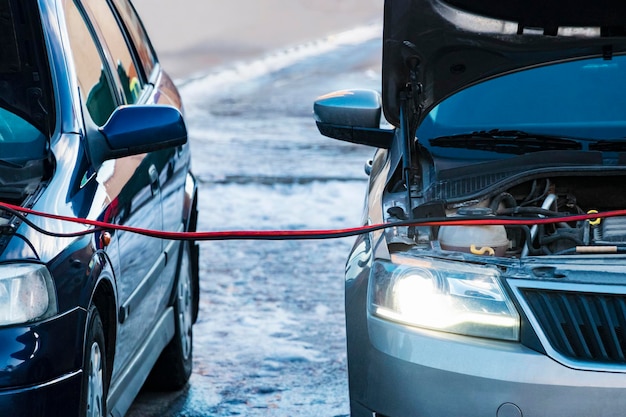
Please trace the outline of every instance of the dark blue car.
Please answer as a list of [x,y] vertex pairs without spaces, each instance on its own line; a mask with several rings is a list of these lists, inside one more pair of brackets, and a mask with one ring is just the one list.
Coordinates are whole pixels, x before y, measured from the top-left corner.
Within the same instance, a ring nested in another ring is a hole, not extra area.
[[[196,183],[190,171],[190,156],[180,97],[170,78],[163,72],[135,10],[129,0],[0,0],[0,202],[55,214],[153,230],[172,231],[194,231],[196,226]],[[164,240],[112,229],[90,229],[84,225],[57,221],[0,208],[0,416],[123,416],[145,381],[157,389],[177,389],[187,384],[192,364],[192,326],[198,311],[198,251],[196,243]]]

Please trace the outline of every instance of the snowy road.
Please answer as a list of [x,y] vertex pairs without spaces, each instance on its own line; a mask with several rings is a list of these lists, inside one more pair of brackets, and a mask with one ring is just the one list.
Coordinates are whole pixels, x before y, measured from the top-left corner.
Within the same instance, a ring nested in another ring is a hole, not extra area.
[[[380,88],[380,26],[368,26],[319,42],[276,54],[259,61],[240,64],[218,70],[198,79],[179,82],[185,101],[193,153],[193,169],[200,184],[200,230],[259,229],[302,229],[347,227],[359,225],[366,178],[362,166],[372,155],[372,149],[320,137],[311,114],[314,97],[334,90],[346,88]],[[349,414],[347,387],[343,301],[343,267],[353,239],[326,241],[292,242],[213,242],[201,244],[201,309],[199,321],[194,328],[194,370],[188,389],[172,394],[142,392],[129,412],[130,417],[167,416],[343,416]]]

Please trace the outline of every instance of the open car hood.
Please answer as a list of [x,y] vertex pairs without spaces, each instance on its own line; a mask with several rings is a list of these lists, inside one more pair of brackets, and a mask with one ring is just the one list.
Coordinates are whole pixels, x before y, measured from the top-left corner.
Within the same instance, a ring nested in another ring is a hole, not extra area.
[[416,99],[421,108],[413,121],[419,124],[431,109],[447,97],[464,88],[495,76],[538,65],[579,58],[602,57],[609,60],[615,54],[626,53],[626,2],[621,0],[394,0],[386,0],[383,39],[383,107],[386,120],[399,127],[401,97],[408,83],[421,84],[421,90]]

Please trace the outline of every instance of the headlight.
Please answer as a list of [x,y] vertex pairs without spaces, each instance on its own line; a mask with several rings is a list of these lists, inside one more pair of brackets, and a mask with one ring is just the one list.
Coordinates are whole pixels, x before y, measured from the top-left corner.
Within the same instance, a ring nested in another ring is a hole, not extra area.
[[378,261],[374,263],[370,282],[369,303],[371,314],[396,322],[430,329],[466,335],[508,340],[518,340],[520,323],[519,314],[501,286],[498,270],[487,266],[478,266],[460,263],[426,259],[412,259],[392,256],[393,263]]
[[56,295],[50,274],[45,266],[36,264],[6,264],[0,266],[0,326],[25,323],[52,316],[57,313]]

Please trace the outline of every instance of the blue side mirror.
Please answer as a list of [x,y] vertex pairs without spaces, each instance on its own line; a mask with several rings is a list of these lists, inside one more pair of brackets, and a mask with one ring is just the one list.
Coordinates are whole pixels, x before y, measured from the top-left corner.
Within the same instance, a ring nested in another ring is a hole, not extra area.
[[176,107],[162,105],[134,105],[118,107],[111,115],[103,127],[99,128],[97,132],[92,132],[87,135],[88,148],[91,161],[95,167],[99,167],[104,161],[184,145],[187,141],[187,130],[181,113]]
[[158,105],[146,106],[122,106],[116,109],[104,126],[100,130],[107,142],[108,146],[113,153],[122,152],[124,156],[152,151],[165,148],[179,146],[187,142],[187,130],[181,113],[174,107]]

